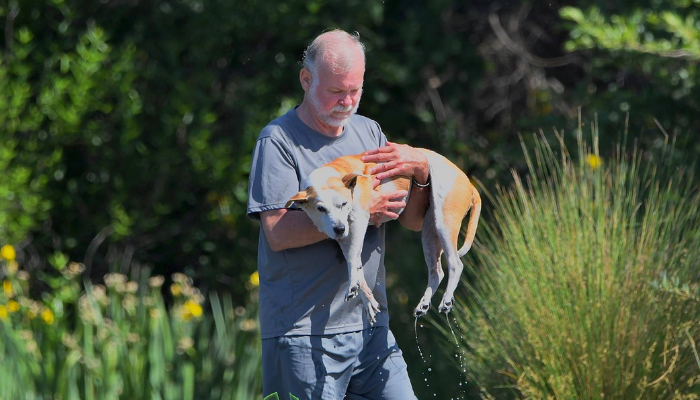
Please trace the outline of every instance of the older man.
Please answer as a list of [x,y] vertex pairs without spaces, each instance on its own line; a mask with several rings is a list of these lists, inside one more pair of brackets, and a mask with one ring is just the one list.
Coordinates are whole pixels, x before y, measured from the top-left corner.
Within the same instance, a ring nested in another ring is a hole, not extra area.
[[[249,184],[248,215],[261,221],[258,249],[258,267],[260,279],[260,319],[263,344],[263,394],[265,399],[386,399],[405,400],[415,399],[402,355],[389,328],[384,265],[384,226],[370,226],[365,237],[362,258],[365,277],[381,307],[376,323],[371,326],[364,314],[360,297],[345,301],[348,275],[346,263],[338,244],[319,231],[303,211],[284,209],[286,201],[300,190],[304,180],[311,171],[340,156],[363,153],[365,161],[383,162],[371,172],[378,180],[398,174],[413,176],[414,182],[408,205],[401,201],[407,192],[399,191],[385,195],[376,194],[371,201],[371,224],[386,216],[397,219],[409,229],[420,230],[429,199],[429,168],[424,155],[408,146],[389,143],[376,122],[356,114],[362,92],[365,67],[364,47],[357,37],[339,29],[319,35],[307,49],[299,78],[305,94],[301,104],[270,123],[261,132],[254,151]],[[404,211],[399,217],[394,210],[404,207]]]

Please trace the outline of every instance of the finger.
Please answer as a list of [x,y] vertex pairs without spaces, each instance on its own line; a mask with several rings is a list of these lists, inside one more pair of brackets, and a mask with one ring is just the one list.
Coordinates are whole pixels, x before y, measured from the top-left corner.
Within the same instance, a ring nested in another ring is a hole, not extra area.
[[363,155],[370,155],[374,154],[392,152],[396,149],[392,146],[384,146],[374,149],[368,150],[363,153]]
[[408,195],[408,191],[404,190],[397,190],[399,191],[392,192],[387,195],[387,199],[401,199],[407,196]]
[[375,188],[381,184],[381,180],[376,178],[375,176],[373,179],[373,189],[377,189]]
[[380,163],[370,168],[369,173],[373,175],[383,172],[385,172],[395,168],[399,168],[399,161],[395,160],[393,161],[389,161]]
[[394,147],[385,146],[380,148],[369,150],[363,153],[362,157],[362,161],[367,162],[376,162],[375,158],[383,154],[392,153],[396,150]]
[[395,168],[393,169],[375,174],[374,176],[379,179],[382,180],[395,176],[400,175],[406,175],[406,172],[401,168]]
[[397,159],[400,156],[396,153],[394,152],[390,152],[386,153],[380,153],[372,155],[364,156],[362,157],[362,161],[365,162],[371,162],[378,163],[390,161]]
[[393,212],[388,211],[384,213],[384,216],[390,219],[394,220],[399,218],[399,215]]
[[394,202],[387,202],[386,205],[387,208],[393,210],[402,209],[406,207],[406,203],[402,201],[396,201]]
[[404,201],[408,194],[408,192],[403,190],[399,191],[393,192],[383,195],[383,198],[382,198],[385,203],[391,202]]

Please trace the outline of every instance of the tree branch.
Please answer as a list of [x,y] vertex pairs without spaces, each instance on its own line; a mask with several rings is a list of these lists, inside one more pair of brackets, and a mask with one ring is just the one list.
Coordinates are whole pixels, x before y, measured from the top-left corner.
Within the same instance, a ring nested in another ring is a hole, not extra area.
[[11,8],[7,15],[5,27],[6,57],[7,61],[12,56],[13,50],[12,51],[13,43],[13,27],[15,19],[19,13],[19,8],[15,3]]
[[570,64],[575,63],[576,57],[570,54],[560,57],[546,59],[538,57],[532,54],[523,46],[512,40],[501,24],[498,15],[494,13],[491,13],[488,18],[490,25],[496,36],[503,45],[505,47],[512,52],[519,55],[529,63],[536,66],[545,68],[552,67],[559,67]]

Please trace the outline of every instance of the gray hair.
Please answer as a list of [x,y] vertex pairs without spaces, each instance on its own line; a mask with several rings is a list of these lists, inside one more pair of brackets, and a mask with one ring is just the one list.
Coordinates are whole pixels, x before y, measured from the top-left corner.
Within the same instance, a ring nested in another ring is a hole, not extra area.
[[[358,32],[349,33],[340,29],[335,29],[324,33],[315,38],[313,42],[306,49],[303,54],[302,67],[308,70],[314,75],[316,74],[317,60],[323,60],[333,46],[342,44],[353,43],[357,45],[361,51],[364,62],[365,52],[365,46],[360,40],[360,36]],[[348,60],[342,57],[334,57],[331,67],[340,71],[348,70],[352,64],[348,65]]]

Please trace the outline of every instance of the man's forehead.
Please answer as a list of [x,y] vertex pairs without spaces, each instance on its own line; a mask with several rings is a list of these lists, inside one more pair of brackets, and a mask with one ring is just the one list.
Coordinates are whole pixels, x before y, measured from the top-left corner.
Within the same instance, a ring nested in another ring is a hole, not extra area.
[[365,70],[363,62],[352,65],[350,68],[335,68],[331,65],[325,64],[319,65],[319,73],[322,78],[329,80],[336,80],[340,81],[350,79],[358,79],[362,80],[364,75]]

